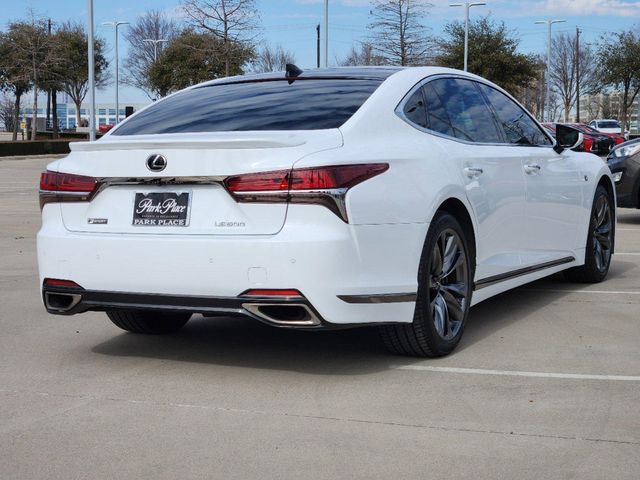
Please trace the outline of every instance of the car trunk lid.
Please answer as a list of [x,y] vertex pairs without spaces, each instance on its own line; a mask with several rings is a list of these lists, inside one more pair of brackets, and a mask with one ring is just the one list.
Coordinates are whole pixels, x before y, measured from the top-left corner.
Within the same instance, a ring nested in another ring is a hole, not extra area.
[[[96,193],[90,202],[61,203],[63,221],[67,229],[74,232],[94,232],[122,234],[236,235],[273,235],[283,227],[288,204],[237,203],[222,183],[227,176],[266,171],[290,169],[296,161],[312,153],[340,147],[342,143],[342,137],[338,129],[330,130],[275,132],[234,132],[126,137],[108,136],[97,142],[72,144],[72,153],[59,163],[59,171],[98,178],[99,185]],[[165,168],[153,172],[146,163],[161,155],[166,162]]]

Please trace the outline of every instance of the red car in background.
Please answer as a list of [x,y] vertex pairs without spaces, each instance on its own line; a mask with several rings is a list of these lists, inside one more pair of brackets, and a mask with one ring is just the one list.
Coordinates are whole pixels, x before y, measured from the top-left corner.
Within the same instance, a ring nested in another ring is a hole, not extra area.
[[576,123],[572,124],[567,124],[579,130],[584,134],[595,135],[602,135],[610,137],[614,140],[614,147],[626,141],[623,135],[616,133],[611,133],[601,132],[588,125],[580,123]]
[[[615,145],[614,139],[607,135],[596,131],[595,133],[589,131],[585,131],[581,128],[582,124],[563,124],[566,126],[576,130],[583,134],[584,142],[573,150],[588,152],[601,156],[608,155]],[[556,132],[556,123],[544,123],[542,124],[555,138]]]
[[112,124],[103,124],[98,127],[98,131],[103,134],[106,133],[114,127],[114,125]]

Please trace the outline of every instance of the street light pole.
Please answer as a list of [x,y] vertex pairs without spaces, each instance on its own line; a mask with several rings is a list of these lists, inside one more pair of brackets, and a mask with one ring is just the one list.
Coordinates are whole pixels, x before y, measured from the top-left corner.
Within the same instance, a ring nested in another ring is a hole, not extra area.
[[143,42],[148,43],[152,43],[154,47],[154,62],[158,61],[157,60],[157,48],[158,44],[165,42],[166,42],[170,41],[166,39],[144,39]]
[[328,0],[325,0],[324,5],[324,26],[325,32],[324,30],[325,35],[324,40],[324,67],[328,69],[328,52],[329,38],[328,40],[329,34],[329,13]]
[[450,7],[465,7],[465,27],[464,50],[464,72],[468,71],[468,48],[469,26],[469,11],[471,7],[478,6],[487,5],[483,2],[466,2],[464,3],[449,4]]
[[115,95],[116,115],[115,120],[116,126],[119,122],[119,68],[118,64],[119,60],[118,45],[118,27],[121,25],[126,25],[130,22],[120,21],[115,21],[113,22],[104,22],[102,25],[114,27],[115,29]]
[[[565,23],[565,20],[545,20],[543,21],[536,21],[535,24],[546,24],[548,28],[547,62],[546,79],[546,98],[544,103],[546,104],[546,112],[545,112],[543,106],[543,113],[542,117],[549,121],[549,122],[553,121],[550,114],[550,99],[551,81],[550,77],[551,61],[551,53],[552,31],[552,25],[556,23]],[[546,117],[544,114],[546,113]]]
[[88,16],[88,66],[89,88],[90,103],[89,108],[89,141],[95,141],[96,137],[95,126],[95,80],[94,57],[94,25],[93,4],[93,0],[87,0]]

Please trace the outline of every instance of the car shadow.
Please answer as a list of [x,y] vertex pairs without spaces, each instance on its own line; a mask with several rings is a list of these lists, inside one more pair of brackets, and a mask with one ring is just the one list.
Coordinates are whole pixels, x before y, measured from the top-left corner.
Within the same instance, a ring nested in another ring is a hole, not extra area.
[[[275,328],[246,318],[204,318],[197,314],[179,333],[166,336],[151,336],[123,333],[93,347],[92,351],[98,354],[119,357],[137,357],[215,365],[289,371],[315,375],[365,375],[387,370],[392,365],[409,365],[424,362],[424,359],[391,355],[384,349],[375,328],[358,328],[329,331],[300,331]],[[456,351],[468,349],[488,338],[498,335],[501,330],[516,322],[522,321],[533,312],[570,294],[559,290],[586,290],[590,285],[567,283],[559,274],[499,295],[472,308],[464,336]],[[627,271],[638,266],[632,263],[616,261],[612,267],[610,277],[624,276]]]
[[[586,283],[573,283],[565,280],[562,273],[556,274],[506,292],[491,298],[475,306],[471,309],[464,336],[456,351],[461,351],[472,346],[486,338],[496,336],[503,329],[553,302],[559,301],[576,291],[601,290],[606,289],[606,280],[599,287]],[[639,268],[637,264],[613,259],[607,279],[625,278],[629,271]]]

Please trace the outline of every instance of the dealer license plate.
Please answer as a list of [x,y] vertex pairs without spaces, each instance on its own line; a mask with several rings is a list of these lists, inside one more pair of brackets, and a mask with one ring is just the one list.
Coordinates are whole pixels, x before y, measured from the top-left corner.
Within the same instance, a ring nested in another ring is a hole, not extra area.
[[135,197],[132,225],[137,226],[172,227],[185,227],[189,225],[190,192],[162,192],[142,193],[136,192]]

